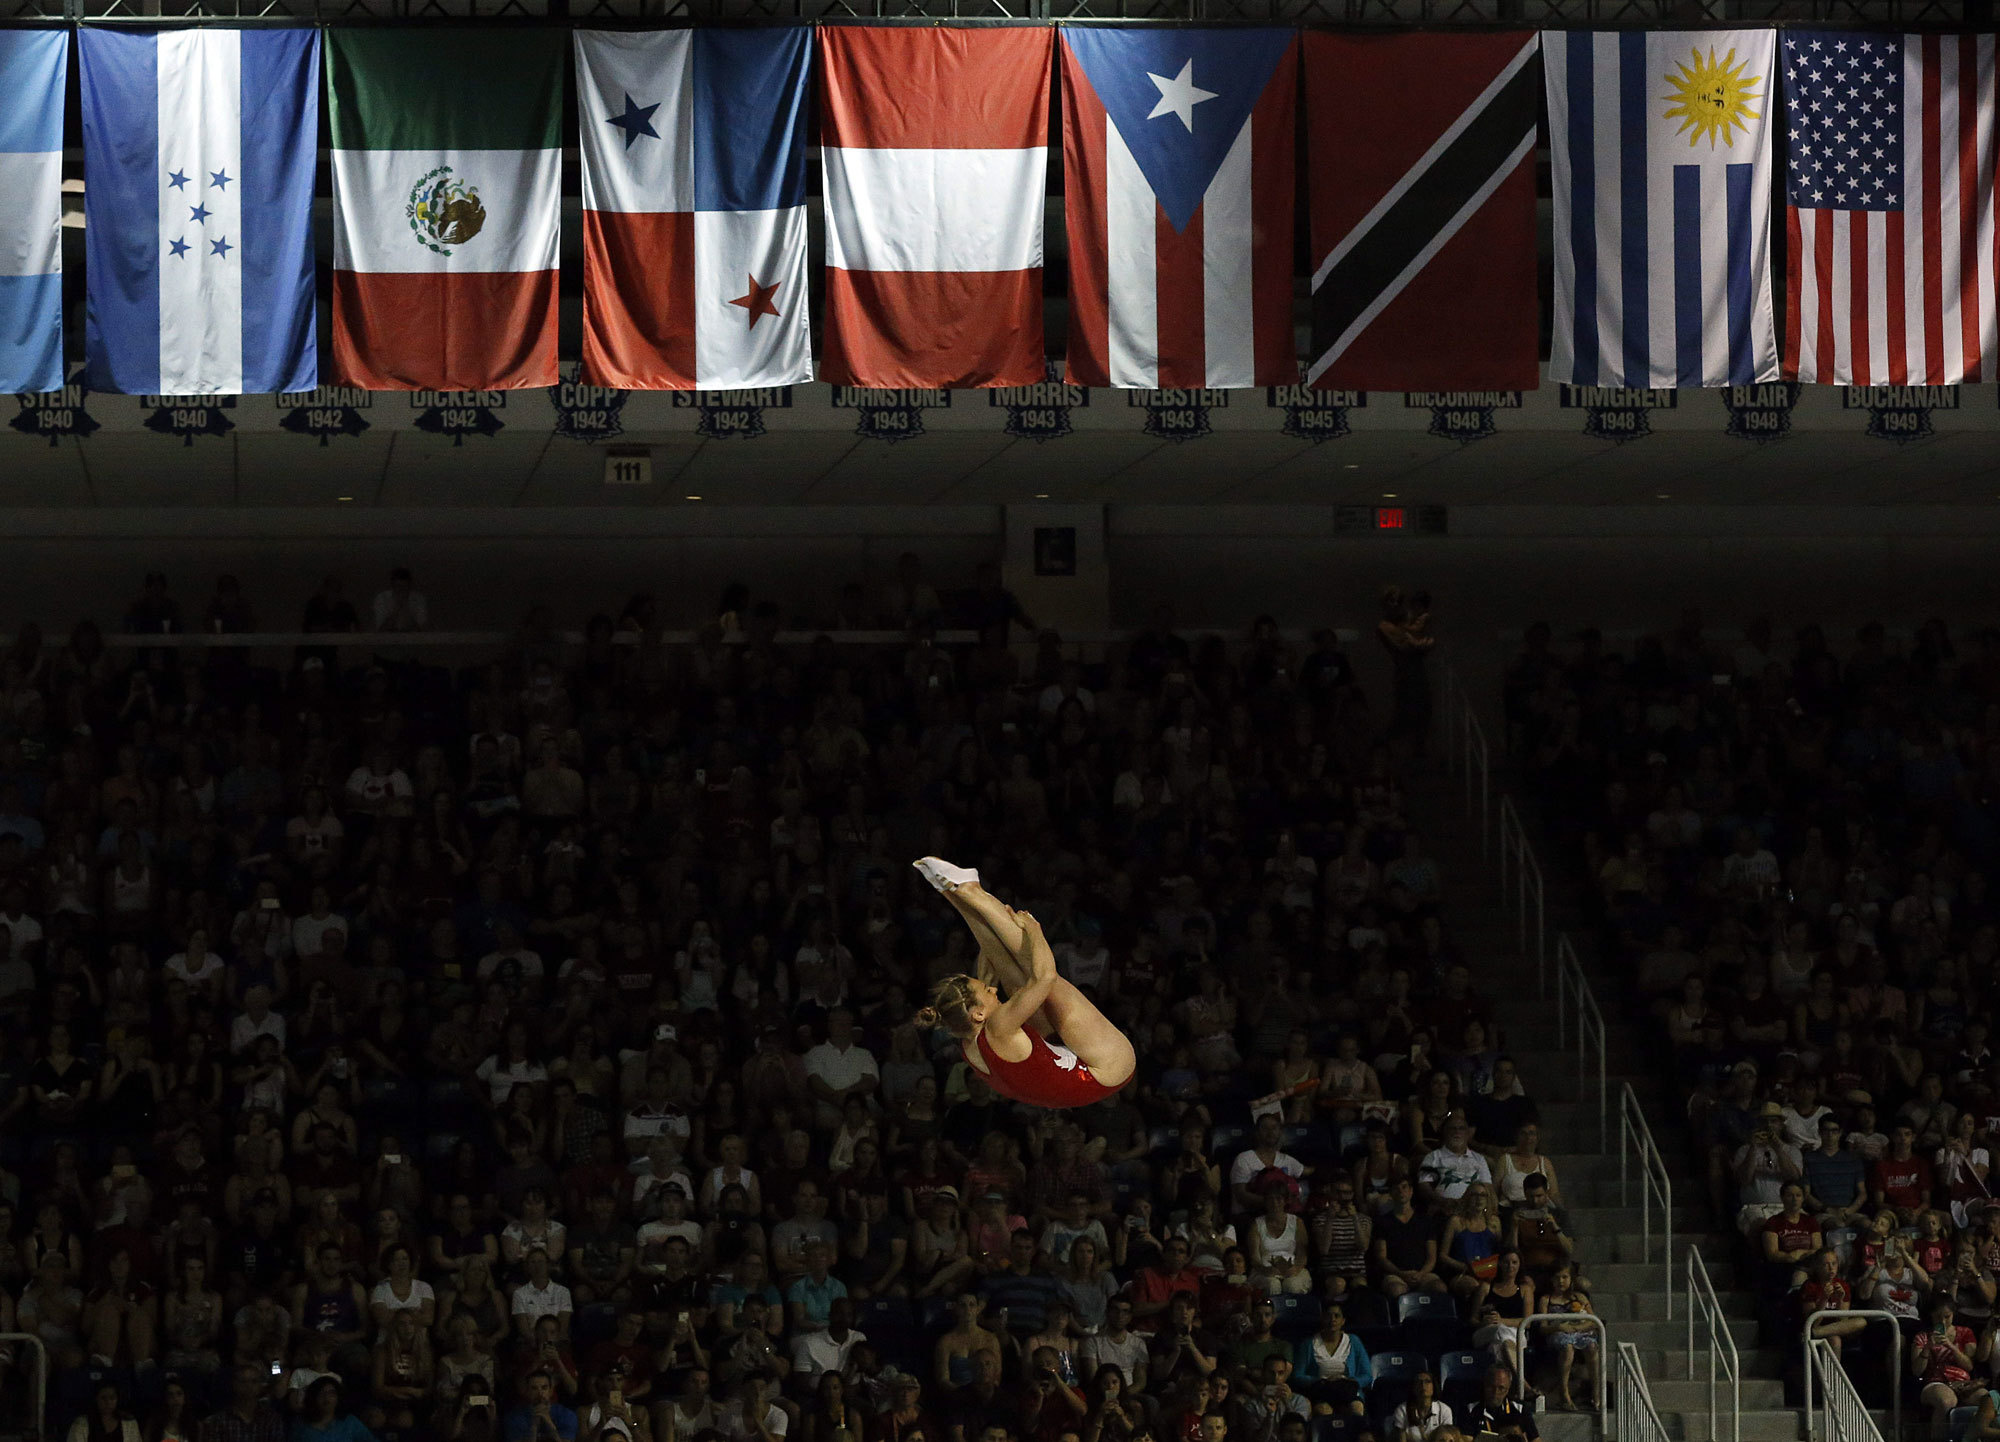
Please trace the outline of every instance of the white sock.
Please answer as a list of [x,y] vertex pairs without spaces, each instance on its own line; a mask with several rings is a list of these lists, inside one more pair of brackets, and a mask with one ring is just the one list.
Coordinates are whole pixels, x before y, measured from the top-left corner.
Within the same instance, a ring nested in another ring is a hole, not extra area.
[[979,883],[979,876],[976,869],[957,866],[936,857],[924,857],[912,864],[938,892],[944,893],[954,890],[961,886]]

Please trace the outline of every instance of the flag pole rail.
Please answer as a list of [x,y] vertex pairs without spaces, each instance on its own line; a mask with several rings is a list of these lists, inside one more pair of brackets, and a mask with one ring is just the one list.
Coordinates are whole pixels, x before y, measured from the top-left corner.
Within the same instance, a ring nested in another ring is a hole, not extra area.
[[[1727,29],[1745,26],[1710,0],[1693,17],[1667,0],[1553,0],[1536,20],[1524,20],[1510,0],[1165,0],[1022,0],[1013,8],[983,0],[876,0],[865,8],[838,0],[776,0],[761,6],[705,0],[599,0],[555,13],[547,0],[461,0],[448,7],[416,0],[349,0],[338,7],[315,0],[164,0],[148,14],[137,0],[29,0],[0,16],[0,27],[79,23],[158,26],[408,25],[428,28],[457,25],[616,28],[714,22],[739,27],[815,24],[913,25],[1142,25],[1150,28],[1302,25],[1317,29],[1378,31],[1406,27],[1476,30],[1496,28]],[[1759,26],[1825,29],[1951,25],[1955,21],[1931,0],[1778,0]]]

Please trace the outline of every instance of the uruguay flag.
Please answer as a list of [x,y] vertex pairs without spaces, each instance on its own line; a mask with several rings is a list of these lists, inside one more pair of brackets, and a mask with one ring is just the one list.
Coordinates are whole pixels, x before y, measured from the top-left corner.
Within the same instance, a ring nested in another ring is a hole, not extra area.
[[312,229],[313,182],[318,143],[319,35],[312,29],[131,31],[85,27],[79,34],[86,167],[87,381],[91,389],[136,394],[232,394],[313,390],[318,384]]
[[1543,47],[1551,135],[1555,278],[1551,378],[1572,384],[1659,388],[1724,386],[1775,380],[1779,375],[1770,279],[1772,116],[1779,95],[1774,30],[1685,32],[1547,32]]
[[630,389],[716,389],[789,385],[811,380],[805,199],[806,99],[812,35],[806,28],[750,30],[579,31],[575,37],[583,180],[584,287],[582,377],[591,384]]
[[0,393],[31,393],[58,390],[63,384],[61,321],[61,167],[68,36],[61,30],[0,31],[0,90],[9,100],[0,110],[0,230]]
[[1294,167],[1297,72],[1296,32],[1284,29],[1090,28],[1063,31],[1065,202],[1071,289],[1067,379],[1078,384],[1127,388],[1246,387],[1295,383],[1299,372],[1292,328]]

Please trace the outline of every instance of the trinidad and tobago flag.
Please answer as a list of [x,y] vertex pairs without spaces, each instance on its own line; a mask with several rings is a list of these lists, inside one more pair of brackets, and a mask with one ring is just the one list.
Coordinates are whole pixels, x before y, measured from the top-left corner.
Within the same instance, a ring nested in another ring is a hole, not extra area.
[[1538,383],[1536,204],[1533,160],[1541,86],[1537,37],[1531,32],[1362,36],[1308,33],[1304,42],[1311,222],[1313,338],[1307,380],[1328,389],[1533,389]]

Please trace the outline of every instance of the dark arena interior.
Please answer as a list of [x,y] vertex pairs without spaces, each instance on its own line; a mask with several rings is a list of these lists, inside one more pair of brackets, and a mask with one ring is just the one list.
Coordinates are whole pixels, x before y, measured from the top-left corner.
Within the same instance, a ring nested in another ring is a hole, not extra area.
[[2000,1057],[2000,292],[1992,0],[0,0],[0,1234],[0,1442],[2000,1442]]

